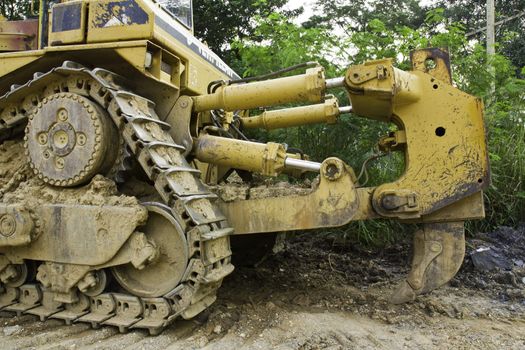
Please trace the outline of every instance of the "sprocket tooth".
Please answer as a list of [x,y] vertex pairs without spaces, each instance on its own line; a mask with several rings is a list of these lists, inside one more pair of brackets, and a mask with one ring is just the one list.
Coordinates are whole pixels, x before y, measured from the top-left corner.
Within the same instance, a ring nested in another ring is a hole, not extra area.
[[402,281],[390,298],[390,303],[399,304],[412,301],[419,295],[427,293],[445,284],[455,276],[462,264],[465,253],[464,222],[452,222],[450,223],[444,223],[424,224],[423,228],[415,233],[414,238],[414,251],[411,270],[406,279]]

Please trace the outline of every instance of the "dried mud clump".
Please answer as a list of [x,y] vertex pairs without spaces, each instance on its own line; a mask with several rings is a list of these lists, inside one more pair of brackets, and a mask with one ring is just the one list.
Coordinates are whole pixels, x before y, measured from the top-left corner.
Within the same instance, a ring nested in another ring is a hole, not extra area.
[[299,184],[293,184],[283,181],[275,182],[271,179],[262,184],[251,184],[239,182],[233,182],[209,187],[211,191],[217,195],[225,202],[232,202],[238,200],[287,197],[288,196],[304,196],[310,194],[316,189],[317,185],[316,183],[312,184],[309,180],[307,180]]
[[136,198],[119,194],[116,184],[111,180],[101,175],[96,175],[87,185],[76,188],[68,188],[52,187],[45,184],[33,175],[30,169],[24,153],[23,141],[7,141],[0,145],[0,198],[2,202],[10,204],[24,204],[29,207],[33,207],[44,204],[96,205],[135,206],[139,205]]
[[22,141],[7,141],[0,145],[0,197],[2,197],[5,193],[13,190],[22,182],[29,178],[31,173],[26,157],[24,155],[24,147]]

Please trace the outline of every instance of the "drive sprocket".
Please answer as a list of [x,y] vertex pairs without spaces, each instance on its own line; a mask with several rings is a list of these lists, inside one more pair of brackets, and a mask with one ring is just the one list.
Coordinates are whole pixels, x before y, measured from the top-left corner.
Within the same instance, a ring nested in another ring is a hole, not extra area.
[[107,173],[115,162],[118,154],[118,133],[106,112],[90,99],[74,93],[56,93],[43,99],[28,118],[25,139],[26,154],[29,158],[31,167],[34,173],[44,182],[54,186],[71,187],[83,184],[91,180],[94,175]]

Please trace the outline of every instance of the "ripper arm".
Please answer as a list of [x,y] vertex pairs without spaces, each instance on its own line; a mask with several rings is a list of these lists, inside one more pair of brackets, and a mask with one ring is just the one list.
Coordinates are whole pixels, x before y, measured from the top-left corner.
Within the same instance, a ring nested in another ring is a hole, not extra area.
[[[193,134],[193,155],[201,162],[274,176],[292,169],[319,172],[319,183],[309,195],[240,200],[220,203],[221,208],[238,234],[284,231],[340,226],[352,221],[382,218],[393,218],[405,222],[422,223],[422,228],[415,236],[412,271],[393,296],[392,302],[410,301],[418,294],[429,291],[445,283],[453,277],[461,265],[464,254],[464,220],[483,218],[484,214],[482,190],[489,184],[489,168],[483,117],[483,106],[479,99],[462,92],[451,85],[448,57],[445,52],[435,49],[415,51],[412,56],[413,71],[406,72],[393,67],[391,60],[380,60],[350,67],[343,78],[326,80],[322,68],[316,67],[302,75],[239,85],[222,85],[212,94],[192,97],[192,113],[204,119],[218,109],[224,113],[223,124]],[[232,111],[281,105],[301,101],[316,103],[310,106],[268,111],[254,117],[240,118],[243,128],[282,128],[322,122],[335,123],[340,114],[351,111],[358,116],[397,125],[397,130],[379,140],[378,145],[384,151],[403,151],[405,158],[405,172],[397,180],[374,187],[360,187],[351,168],[338,158],[330,158],[321,163],[300,159],[287,152],[285,145],[275,143],[261,144],[224,137],[209,131],[218,128],[227,133],[232,121]],[[324,98],[327,88],[346,88],[352,107],[340,107],[334,98]],[[435,67],[431,69],[424,63],[432,60]]]

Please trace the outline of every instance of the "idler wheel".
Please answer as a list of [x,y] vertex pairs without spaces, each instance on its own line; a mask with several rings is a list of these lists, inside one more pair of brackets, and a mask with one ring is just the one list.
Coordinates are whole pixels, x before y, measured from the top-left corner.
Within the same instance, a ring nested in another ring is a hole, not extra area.
[[144,233],[149,241],[153,242],[159,250],[159,254],[154,261],[141,270],[137,269],[131,264],[117,266],[112,268],[112,271],[116,281],[126,290],[134,295],[142,297],[160,297],[173,290],[181,281],[187,268],[189,256],[188,245],[184,232],[179,224],[171,214],[169,208],[162,205],[146,205],[149,212],[148,220],[145,226],[141,227],[140,231]]
[[33,172],[44,182],[54,186],[71,187],[87,183],[94,175],[107,172],[115,162],[118,152],[118,132],[106,112],[94,102],[82,96],[71,93],[58,93],[43,99],[34,112],[29,117],[25,139],[26,154],[28,155]]

